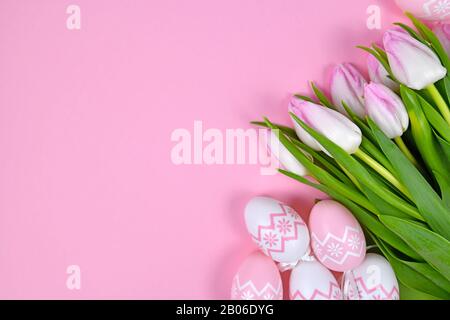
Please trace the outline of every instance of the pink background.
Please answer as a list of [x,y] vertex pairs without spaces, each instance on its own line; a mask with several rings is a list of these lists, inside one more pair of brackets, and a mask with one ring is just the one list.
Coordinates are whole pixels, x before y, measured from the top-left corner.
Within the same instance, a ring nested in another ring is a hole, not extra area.
[[[314,80],[324,87],[327,71],[334,62],[353,61],[362,66],[366,56],[353,46],[379,39],[381,31],[366,29],[367,5],[381,5],[383,30],[402,13],[388,0],[316,0],[312,1],[288,0],[198,0],[120,1],[112,0],[36,1],[0,0],[0,298],[229,298],[231,279],[243,258],[255,248],[245,230],[242,208],[252,195],[270,195],[288,203],[306,216],[315,196],[314,192],[282,176],[261,176],[257,165],[174,166],[170,158],[172,131],[177,128],[192,129],[194,120],[202,120],[205,128],[247,128],[249,121],[268,114],[275,121],[287,122],[286,101],[288,94],[297,91],[308,93],[307,80]],[[66,286],[66,267],[73,264],[81,266],[82,290],[68,290]],[[81,9],[81,30],[70,31],[66,27],[66,6],[77,3]]]

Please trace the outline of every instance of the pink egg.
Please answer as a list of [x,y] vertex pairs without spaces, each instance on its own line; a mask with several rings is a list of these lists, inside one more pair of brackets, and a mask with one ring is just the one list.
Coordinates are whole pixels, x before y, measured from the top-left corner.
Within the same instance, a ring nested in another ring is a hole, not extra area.
[[335,278],[331,272],[317,261],[302,261],[291,272],[289,284],[289,292],[291,300],[341,300],[342,296],[340,288]]
[[244,261],[240,267],[232,282],[231,299],[236,300],[282,300],[283,296],[283,288],[280,273],[274,261],[259,251],[256,251],[248,256]]
[[350,211],[338,202],[331,200],[324,200],[317,203],[312,209],[309,220],[309,224],[311,235],[311,243],[313,251],[318,260],[326,267],[332,270],[342,272],[355,268],[362,262],[365,256],[366,246],[365,238],[362,230],[358,222],[353,216]]
[[403,10],[410,12],[419,18],[432,21],[446,20],[450,19],[450,0],[396,0],[397,5]]

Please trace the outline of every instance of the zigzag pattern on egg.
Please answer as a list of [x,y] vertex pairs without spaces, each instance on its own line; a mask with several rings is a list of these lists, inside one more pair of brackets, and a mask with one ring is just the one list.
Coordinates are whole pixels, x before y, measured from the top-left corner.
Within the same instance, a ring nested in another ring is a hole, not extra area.
[[[297,240],[299,232],[298,229],[302,226],[306,226],[304,222],[300,218],[295,211],[289,207],[279,203],[279,205],[283,212],[281,213],[270,213],[270,224],[267,226],[258,226],[258,232],[257,236],[252,235],[253,239],[257,242],[262,251],[273,258],[272,253],[275,252],[285,252],[285,242],[292,240]],[[276,229],[283,221],[284,218],[284,223],[288,223],[289,227],[285,227],[284,232],[280,231]]]
[[290,296],[291,300],[318,300],[319,298],[325,300],[341,300],[342,298],[341,292],[339,287],[336,283],[332,282],[329,283],[328,292],[326,293],[318,289],[315,289],[310,297],[306,297],[298,290],[294,291]]

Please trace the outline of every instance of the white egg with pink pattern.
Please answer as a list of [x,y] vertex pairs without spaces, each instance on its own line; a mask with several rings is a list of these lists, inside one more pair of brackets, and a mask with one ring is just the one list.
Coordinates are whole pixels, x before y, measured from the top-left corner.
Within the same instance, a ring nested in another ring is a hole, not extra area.
[[302,261],[291,272],[289,283],[289,294],[291,300],[341,300],[342,298],[341,290],[335,278],[331,272],[317,261]]
[[310,240],[308,228],[302,219],[296,211],[283,203],[271,198],[265,197],[254,197],[247,204],[245,210],[245,220],[247,229],[253,240],[256,243],[263,253],[270,257],[275,261],[283,263],[296,263],[306,254],[309,249]]
[[346,272],[343,274],[342,289],[345,300],[399,300],[399,286],[394,272],[388,261],[381,255],[372,253],[368,253],[362,263],[356,268]]

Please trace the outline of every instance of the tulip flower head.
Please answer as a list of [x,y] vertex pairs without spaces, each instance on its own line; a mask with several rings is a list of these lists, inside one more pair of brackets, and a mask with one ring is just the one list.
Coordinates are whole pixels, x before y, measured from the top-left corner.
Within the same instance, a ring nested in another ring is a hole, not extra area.
[[399,84],[388,77],[389,75],[387,71],[381,63],[374,56],[370,54],[367,59],[367,66],[370,79],[373,82],[382,84],[394,91],[397,92],[399,91]]
[[[307,125],[332,141],[350,154],[354,153],[359,147],[362,137],[361,130],[351,121],[345,116],[334,110],[294,97],[290,100],[289,111],[294,114]],[[292,118],[298,138],[312,148],[318,151],[323,151],[329,154],[325,149]]]
[[371,82],[371,83],[365,86],[365,104],[368,115],[389,138],[392,139],[401,136],[406,130],[408,128],[409,122],[408,114],[402,100],[390,89],[384,85]]
[[274,157],[277,158],[282,167],[286,170],[301,176],[305,176],[308,173],[306,169],[287,149],[280,141],[278,137],[273,130],[268,130],[267,135],[267,147]]
[[341,113],[346,114],[347,113],[342,103],[342,100],[359,118],[364,118],[365,114],[364,103],[364,85],[367,83],[365,79],[357,69],[351,63],[343,63],[335,67],[332,73],[331,82],[331,87],[330,89],[333,103]]
[[441,79],[445,76],[447,71],[442,65],[437,55],[427,46],[414,38],[407,33],[396,28],[387,31],[383,37],[383,43],[387,54],[390,67],[394,76],[403,84],[413,89],[421,90]]
[[436,24],[433,29],[433,31],[440,41],[442,45],[446,51],[447,55],[449,55],[450,57],[450,24],[444,23],[440,23]]

